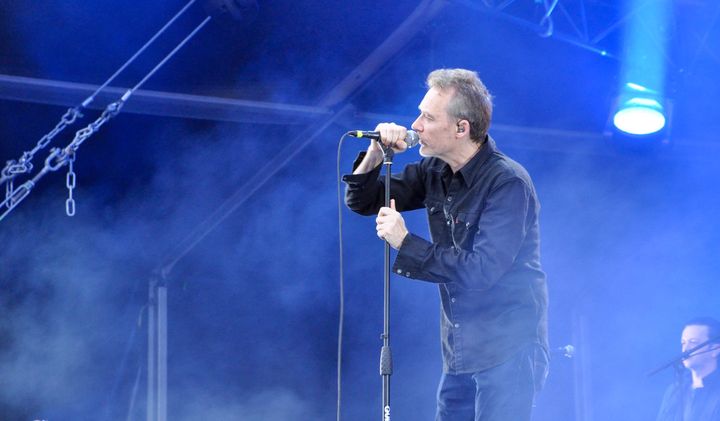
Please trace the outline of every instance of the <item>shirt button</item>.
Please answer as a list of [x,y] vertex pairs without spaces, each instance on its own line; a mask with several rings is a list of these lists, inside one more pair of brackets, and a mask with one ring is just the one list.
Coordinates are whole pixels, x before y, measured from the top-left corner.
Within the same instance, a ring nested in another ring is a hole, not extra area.
[[410,272],[405,272],[405,276],[408,277],[410,277]]
[[452,202],[453,198],[452,196],[448,196],[447,199],[448,202]]
[[454,326],[455,328],[459,328],[460,324],[459,323],[455,323]]
[[436,208],[435,207],[431,207],[430,210],[430,212],[434,212]]
[[452,303],[455,303],[456,302],[456,298],[452,297],[451,300]]
[[397,269],[397,271],[395,271],[399,274],[402,274],[402,269]]
[[451,221],[449,220],[447,220],[446,223],[448,226],[451,225]]

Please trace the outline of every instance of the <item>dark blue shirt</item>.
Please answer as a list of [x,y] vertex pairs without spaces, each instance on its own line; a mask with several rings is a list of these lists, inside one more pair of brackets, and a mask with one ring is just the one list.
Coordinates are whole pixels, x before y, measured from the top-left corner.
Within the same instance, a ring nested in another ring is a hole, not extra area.
[[[526,346],[537,344],[547,350],[547,295],[545,277],[540,265],[538,212],[540,208],[532,181],[523,167],[497,150],[493,139],[488,136],[483,146],[463,168],[454,174],[446,163],[437,158],[426,158],[405,167],[401,174],[392,175],[391,192],[398,211],[426,208],[432,242],[411,233],[403,240],[392,270],[403,277],[438,283],[441,301],[441,333],[444,369],[448,373],[464,373],[480,371],[500,364]],[[346,175],[342,179],[347,183],[346,202],[350,209],[364,215],[375,215],[384,203],[385,185],[379,167],[366,174]]]
[[720,421],[720,370],[716,370],[703,379],[703,388],[692,389],[692,379],[688,370],[684,370],[675,383],[671,384],[666,391],[656,421]]

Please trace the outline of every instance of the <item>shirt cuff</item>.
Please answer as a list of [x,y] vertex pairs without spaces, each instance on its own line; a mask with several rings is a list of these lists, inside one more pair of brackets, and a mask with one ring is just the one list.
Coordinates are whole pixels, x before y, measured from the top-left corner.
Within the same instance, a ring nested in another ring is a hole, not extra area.
[[[363,174],[349,174],[343,175],[342,179],[348,186],[355,187],[361,187],[373,181],[377,180],[379,175],[380,169],[382,165],[379,165],[371,171]],[[353,171],[357,168],[364,158],[366,154],[364,151],[359,153],[353,164]]]
[[426,260],[426,257],[430,251],[432,244],[426,240],[412,233],[408,233],[404,239],[398,251],[392,270],[395,274],[409,278],[418,279],[422,278],[422,262]]

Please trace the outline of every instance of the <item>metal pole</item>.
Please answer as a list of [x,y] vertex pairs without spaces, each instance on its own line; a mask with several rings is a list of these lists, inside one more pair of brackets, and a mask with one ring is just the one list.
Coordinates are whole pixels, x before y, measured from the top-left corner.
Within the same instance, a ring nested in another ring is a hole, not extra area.
[[[392,356],[390,345],[390,336],[389,332],[390,318],[390,244],[385,240],[384,249],[384,324],[382,337],[383,345],[381,349],[380,368],[380,373],[382,377],[382,408],[381,421],[390,421],[391,417],[390,398],[390,377],[393,371]],[[385,166],[385,206],[389,208],[391,204],[390,189],[392,159],[395,153],[392,149],[381,144],[384,155],[383,165]]]
[[587,332],[587,323],[585,317],[576,310],[573,315],[573,343],[578,345],[573,361],[575,406],[575,417],[576,421],[592,421],[591,394],[591,379],[589,355],[590,344]]
[[157,310],[158,314],[157,319],[157,421],[167,421],[167,287],[164,281],[158,285],[157,292],[158,301]]
[[148,284],[149,288],[148,299],[148,316],[147,321],[148,335],[147,339],[148,343],[147,350],[147,389],[146,412],[146,421],[155,421],[155,385],[156,363],[155,359],[156,339],[156,312],[157,308],[156,289],[156,278],[151,278]]

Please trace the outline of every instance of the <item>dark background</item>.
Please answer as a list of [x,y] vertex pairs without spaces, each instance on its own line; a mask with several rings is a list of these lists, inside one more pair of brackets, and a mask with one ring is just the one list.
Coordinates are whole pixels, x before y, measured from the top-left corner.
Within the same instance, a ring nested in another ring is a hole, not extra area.
[[[695,315],[718,315],[719,227],[717,112],[720,32],[717,1],[674,0],[667,60],[667,94],[672,103],[672,130],[655,143],[639,144],[604,134],[621,81],[625,3],[618,1],[559,1],[552,37],[541,37],[542,2],[518,0],[499,12],[494,1],[448,1],[429,19],[410,26],[406,41],[391,36],[419,5],[412,1],[303,2],[261,0],[256,20],[233,25],[212,22],[142,88],[148,90],[263,102],[267,112],[224,114],[221,110],[204,119],[130,106],[81,146],[75,163],[77,216],[65,217],[65,168],[42,179],[30,196],[0,223],[0,419],[12,420],[145,419],[146,291],[153,272],[178,253],[177,246],[208,218],[222,221],[169,272],[169,420],[234,419],[246,420],[334,419],[339,278],[336,155],[339,137],[348,129],[372,129],[379,120],[411,124],[429,71],[441,67],[475,68],[496,98],[492,132],[500,148],[529,169],[542,202],[542,252],[550,293],[550,340],[553,348],[573,344],[578,352],[574,360],[555,355],[547,386],[538,399],[535,420],[652,420],[672,372],[646,377],[646,372],[678,353],[681,324]],[[0,9],[0,74],[98,86],[184,5],[181,1],[149,2],[72,1],[2,2]],[[373,220],[342,210],[345,255],[344,420],[376,418],[380,405],[379,349],[382,326],[382,243],[375,237]],[[434,285],[393,277],[392,336],[395,372],[392,378],[393,417],[400,420],[431,420],[440,370],[438,297]],[[0,158],[16,159],[54,126],[69,105],[78,104],[85,96],[47,100],[15,93],[3,83],[0,102]],[[111,86],[130,88],[206,15],[197,3],[160,40]],[[77,130],[97,117],[99,110],[86,110],[84,119],[58,136],[52,146],[65,146]],[[346,171],[365,142],[347,139],[341,151],[341,167]],[[423,213],[407,214],[410,230],[428,236]],[[211,215],[228,199],[238,207],[224,219]],[[337,88],[353,72],[362,71],[357,87]],[[396,168],[418,157],[413,149],[396,159]],[[285,105],[308,107],[289,116],[277,111]],[[36,171],[43,164],[46,151],[35,156]]]

